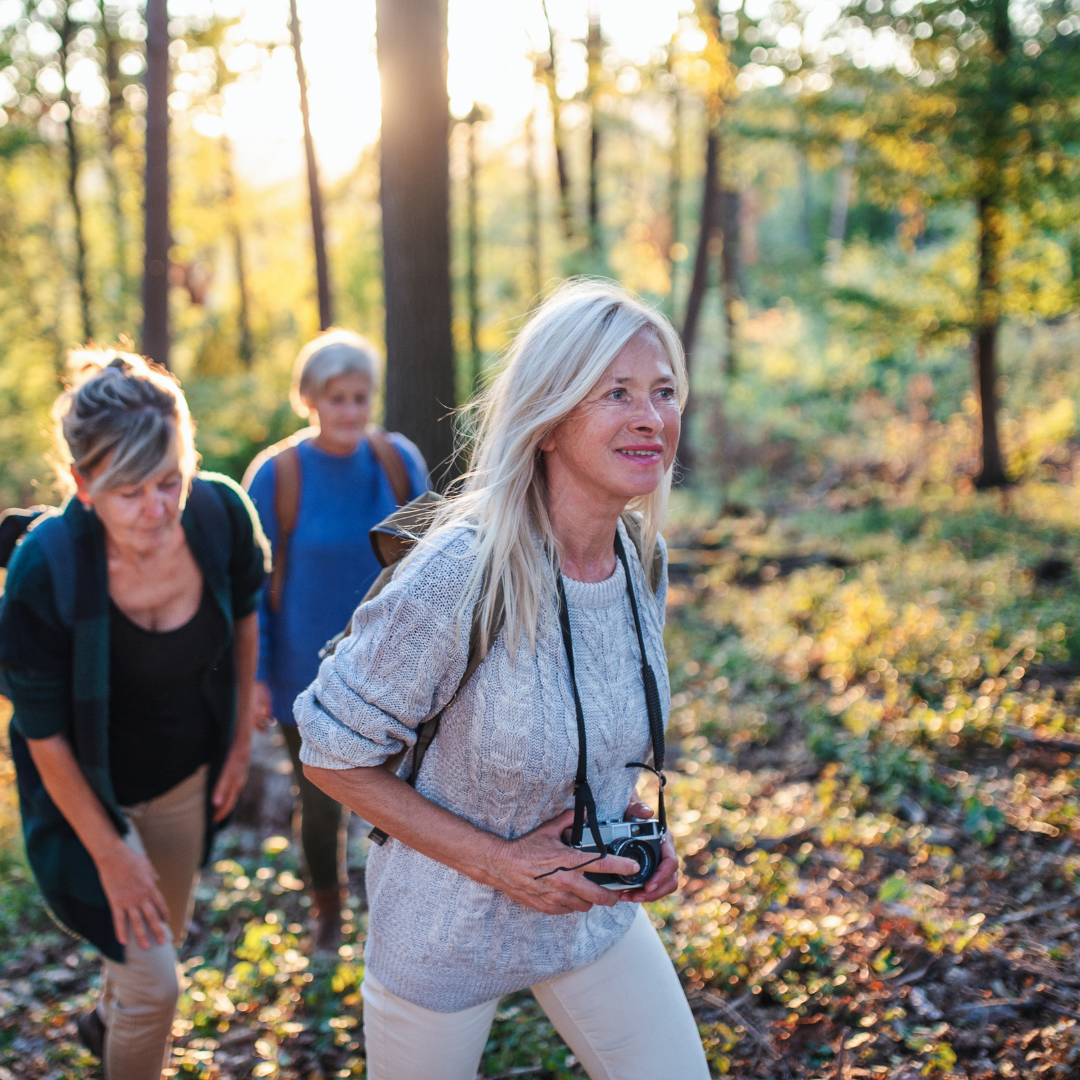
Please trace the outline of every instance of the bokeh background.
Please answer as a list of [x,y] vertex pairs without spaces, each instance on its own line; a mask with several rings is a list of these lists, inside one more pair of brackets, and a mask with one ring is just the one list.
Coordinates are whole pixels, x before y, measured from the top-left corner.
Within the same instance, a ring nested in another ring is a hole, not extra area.
[[[470,400],[539,296],[574,273],[615,277],[673,318],[691,358],[693,392],[671,524],[672,815],[686,861],[680,892],[653,910],[692,999],[715,1073],[758,1077],[1074,1076],[1080,1051],[1079,825],[1080,529],[1080,4],[1075,0],[400,0],[218,0],[0,0],[0,507],[57,501],[47,463],[48,413],[73,343],[161,340],[192,405],[205,466],[239,477],[257,451],[301,426],[286,399],[296,349],[328,321],[319,301],[311,197],[321,202],[331,319],[389,345],[388,414],[425,448],[445,446],[417,401],[447,409]],[[176,1076],[362,1076],[363,841],[354,835],[350,943],[328,969],[308,963],[300,868],[289,835],[287,784],[271,751],[199,894],[174,1064]],[[70,1019],[94,990],[92,955],[51,926],[22,864],[10,767],[5,760],[0,895],[0,1077],[94,1077]],[[435,85],[416,117],[446,132],[414,161],[435,186],[423,196],[449,219],[449,254],[414,235],[385,256],[443,265],[450,307],[387,305],[380,169],[404,164],[385,127],[377,39],[405,17],[422,19],[429,51],[406,55],[405,81]],[[483,1065],[484,1076],[583,1076],[527,994],[504,1002]],[[167,114],[170,192],[148,187],[146,129]],[[399,344],[410,320],[444,320],[445,350],[415,360]],[[317,186],[309,184],[293,29],[301,30]],[[153,257],[169,314],[168,328],[144,320],[144,285]],[[144,206],[170,214],[163,250],[144,244]],[[154,69],[169,79],[157,112],[148,88]]]

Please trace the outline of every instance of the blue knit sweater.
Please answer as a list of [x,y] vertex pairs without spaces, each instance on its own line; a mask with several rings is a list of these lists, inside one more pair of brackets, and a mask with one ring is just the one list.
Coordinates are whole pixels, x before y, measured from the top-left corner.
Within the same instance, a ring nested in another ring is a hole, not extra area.
[[[275,716],[280,723],[294,725],[293,701],[312,682],[319,668],[318,650],[344,627],[380,569],[369,542],[368,530],[397,508],[389,481],[365,439],[351,455],[342,457],[317,449],[310,440],[298,444],[301,473],[301,494],[297,525],[290,540],[281,609],[277,614],[269,611],[265,589],[259,611],[261,636],[258,678],[271,686]],[[269,459],[255,474],[248,488],[268,539],[276,552],[278,531],[274,505],[274,465]],[[388,436],[401,453],[410,476],[412,499],[427,488],[427,468],[417,447],[399,433]]]

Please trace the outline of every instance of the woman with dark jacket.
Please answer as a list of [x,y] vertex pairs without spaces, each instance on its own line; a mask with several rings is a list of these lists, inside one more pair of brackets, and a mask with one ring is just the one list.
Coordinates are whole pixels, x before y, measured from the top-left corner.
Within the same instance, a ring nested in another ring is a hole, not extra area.
[[89,349],[72,354],[73,383],[54,406],[59,456],[70,470],[74,491],[60,512],[34,524],[11,559],[0,617],[0,660],[14,707],[11,729],[28,859],[50,908],[64,925],[99,948],[104,958],[98,1006],[78,1023],[84,1043],[103,1058],[107,1080],[160,1080],[179,991],[175,957],[186,933],[196,884],[214,830],[230,812],[247,775],[252,725],[252,693],[258,645],[256,606],[266,570],[266,545],[251,504],[238,486],[221,475],[198,474],[191,421],[182,391],[170,376],[137,356]]

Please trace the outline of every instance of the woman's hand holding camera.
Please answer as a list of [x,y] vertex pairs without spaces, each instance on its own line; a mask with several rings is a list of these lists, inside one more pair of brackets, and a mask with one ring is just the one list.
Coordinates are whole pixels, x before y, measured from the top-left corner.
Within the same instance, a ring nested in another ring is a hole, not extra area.
[[611,907],[619,901],[620,895],[588,880],[583,875],[584,867],[594,873],[631,874],[639,869],[635,860],[611,855],[594,862],[593,856],[568,847],[561,836],[573,823],[574,810],[568,810],[514,841],[498,840],[483,864],[483,876],[475,873],[470,875],[497,889],[519,903],[546,914],[564,914],[588,911],[595,903]]
[[[672,835],[669,831],[664,834],[661,848],[663,857],[655,872],[643,888],[621,892],[618,896],[620,900],[643,903],[652,902],[672,893],[677,889],[679,864]],[[628,807],[623,820],[652,818],[653,812],[647,804],[635,800]]]

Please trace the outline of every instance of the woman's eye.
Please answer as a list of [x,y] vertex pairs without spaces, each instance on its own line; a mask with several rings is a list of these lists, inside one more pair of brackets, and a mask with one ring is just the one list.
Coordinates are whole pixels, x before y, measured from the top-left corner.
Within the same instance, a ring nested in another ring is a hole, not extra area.
[[672,387],[663,387],[658,391],[664,400],[670,400],[674,398],[676,393],[675,389]]
[[614,400],[624,400],[626,396],[626,391],[621,388],[611,391],[609,396]]

